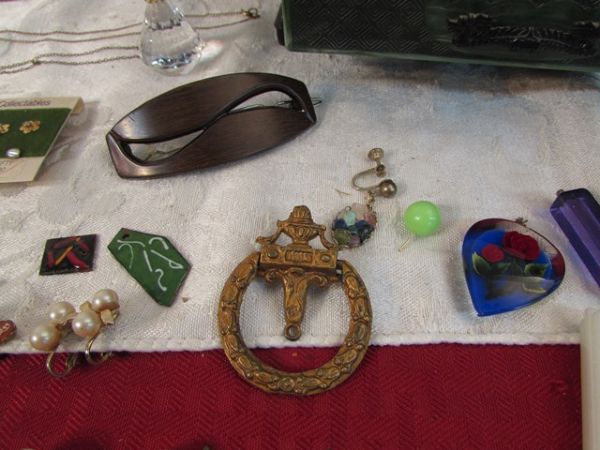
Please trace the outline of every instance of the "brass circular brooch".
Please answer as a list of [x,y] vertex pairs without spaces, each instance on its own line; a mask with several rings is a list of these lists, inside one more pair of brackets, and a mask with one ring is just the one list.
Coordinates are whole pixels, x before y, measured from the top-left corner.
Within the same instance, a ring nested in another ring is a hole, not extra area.
[[[337,259],[337,247],[324,237],[326,227],[313,222],[310,211],[306,206],[296,206],[287,220],[277,222],[277,231],[273,236],[256,238],[262,246],[261,250],[248,256],[237,266],[229,277],[221,293],[218,315],[218,324],[225,354],[239,375],[251,384],[269,393],[304,395],[318,394],[334,387],[346,380],[357,368],[366,353],[371,332],[372,316],[368,293],[358,273],[348,262]],[[244,294],[248,286],[256,277],[263,278],[268,282],[281,280],[284,292],[285,336],[288,340],[298,340],[302,333],[301,325],[308,288],[311,284],[324,287],[337,282],[341,283],[349,303],[350,319],[348,332],[341,347],[332,359],[319,368],[293,373],[281,371],[261,362],[245,344],[240,330],[239,317]],[[293,243],[283,246],[277,245],[276,241],[282,233],[290,237]],[[308,243],[318,236],[325,249],[312,248]]]

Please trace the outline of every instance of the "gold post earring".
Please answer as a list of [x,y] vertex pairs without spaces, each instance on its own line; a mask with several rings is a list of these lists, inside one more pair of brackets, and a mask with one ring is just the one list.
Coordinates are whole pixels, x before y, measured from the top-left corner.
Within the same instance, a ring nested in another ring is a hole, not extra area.
[[27,134],[38,131],[39,130],[41,125],[41,121],[39,120],[27,120],[29,121],[24,121],[21,125],[19,129],[23,134]]

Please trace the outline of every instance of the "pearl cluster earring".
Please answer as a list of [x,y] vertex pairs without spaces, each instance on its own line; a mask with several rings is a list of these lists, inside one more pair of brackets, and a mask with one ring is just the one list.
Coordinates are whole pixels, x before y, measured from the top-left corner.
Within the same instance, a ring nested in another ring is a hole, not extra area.
[[34,328],[29,339],[30,345],[35,349],[50,352],[46,365],[50,373],[58,378],[65,375],[77,364],[77,354],[70,355],[67,360],[65,370],[61,372],[56,372],[53,367],[53,358],[62,338],[71,331],[78,336],[88,339],[85,350],[85,357],[89,364],[97,364],[107,359],[111,353],[102,353],[99,359],[94,359],[92,355],[92,345],[102,329],[106,326],[114,324],[119,312],[119,299],[117,293],[110,289],[102,289],[94,294],[91,302],[87,301],[80,306],[80,311],[76,312],[75,307],[68,302],[63,301],[55,303],[51,306],[48,314],[49,322],[41,324]]

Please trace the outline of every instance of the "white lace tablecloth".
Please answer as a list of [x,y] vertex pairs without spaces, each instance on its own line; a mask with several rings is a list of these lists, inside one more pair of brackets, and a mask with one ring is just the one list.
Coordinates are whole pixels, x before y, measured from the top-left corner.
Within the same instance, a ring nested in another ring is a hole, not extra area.
[[[36,182],[0,186],[0,319],[14,319],[19,329],[17,338],[2,347],[2,352],[28,352],[27,335],[34,325],[44,320],[49,304],[63,299],[80,304],[101,287],[117,289],[123,306],[117,324],[99,337],[97,348],[144,351],[212,349],[220,346],[216,323],[218,296],[229,273],[254,247],[254,237],[274,233],[276,219],[285,219],[295,204],[309,205],[315,221],[329,225],[337,210],[362,198],[349,187],[352,175],[369,167],[365,152],[376,145],[386,150],[385,162],[400,191],[394,199],[378,199],[375,206],[381,225],[364,247],[340,254],[357,268],[370,292],[374,318],[372,342],[378,345],[447,342],[474,343],[577,343],[578,326],[585,308],[599,306],[599,292],[547,211],[557,190],[585,187],[600,198],[598,179],[600,164],[600,93],[594,75],[376,59],[369,57],[290,53],[274,41],[275,1],[258,2],[189,2],[183,5],[192,13],[258,6],[263,16],[260,20],[202,33],[205,39],[221,45],[223,51],[185,77],[164,77],[134,60],[91,66],[41,66],[20,74],[0,76],[0,97],[81,96],[87,105],[83,115],[72,117]],[[131,181],[117,177],[103,137],[116,121],[142,102],[179,85],[215,75],[246,71],[274,72],[300,79],[324,102],[317,107],[319,123],[294,141],[257,156],[208,170],[155,180]],[[548,298],[526,309],[481,319],[474,312],[463,276],[460,248],[464,233],[474,221],[490,217],[516,218],[527,217],[530,226],[553,241],[566,256],[567,271],[563,284]],[[106,247],[121,226],[167,236],[194,266],[172,307],[158,306],[110,255]],[[106,28],[136,21],[143,15],[144,2],[60,0],[0,2],[0,27],[29,30]],[[249,346],[284,346],[281,289],[251,286],[242,310],[243,333]],[[348,310],[340,288],[328,292],[310,291],[302,339],[290,345],[326,346],[340,344],[347,328]],[[45,239],[94,232],[99,238],[94,272],[43,277],[38,275]],[[397,231],[399,214],[411,203],[424,198],[440,205],[445,225],[435,236],[414,240],[402,251],[397,250],[406,236]],[[24,60],[47,51],[83,51],[99,44],[0,44],[1,64]],[[81,348],[81,341],[72,336],[65,340],[66,349]],[[110,44],[134,45],[137,38],[123,38]]]

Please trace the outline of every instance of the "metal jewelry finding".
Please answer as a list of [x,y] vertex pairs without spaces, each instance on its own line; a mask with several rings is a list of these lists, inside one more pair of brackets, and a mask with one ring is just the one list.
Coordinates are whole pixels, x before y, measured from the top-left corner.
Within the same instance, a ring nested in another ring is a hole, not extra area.
[[46,362],[46,366],[47,370],[53,377],[58,378],[62,378],[70,373],[74,367],[78,364],[79,357],[79,353],[71,353],[66,355],[66,360],[64,366],[62,370],[58,370],[56,367],[55,360],[56,352],[52,351],[48,356]]
[[386,170],[385,166],[381,161],[385,152],[380,148],[373,148],[368,153],[368,158],[376,163],[376,167],[357,173],[352,179],[352,184],[353,188],[359,191],[366,192],[369,194],[369,200],[368,204],[372,205],[374,201],[374,196],[381,196],[387,198],[394,196],[396,194],[397,190],[396,184],[390,179],[386,179],[380,182],[379,184],[370,186],[359,186],[357,182],[358,179],[366,175],[374,174],[378,177],[382,177],[386,175]]
[[[80,353],[70,353],[66,355],[66,359],[62,370],[57,370],[55,362],[56,352],[52,351],[48,356],[46,363],[46,367],[49,373],[56,378],[61,378],[69,374],[72,370],[79,363]],[[98,365],[104,362],[112,356],[112,352],[101,352],[97,358],[92,351],[92,347],[95,340],[99,334],[98,334],[87,341],[84,354],[86,362],[92,365]]]
[[98,357],[94,357],[94,353],[92,351],[92,347],[95,341],[99,334],[96,335],[89,339],[86,345],[84,354],[87,362],[92,365],[97,365],[102,363],[112,356],[112,352],[100,352]]

